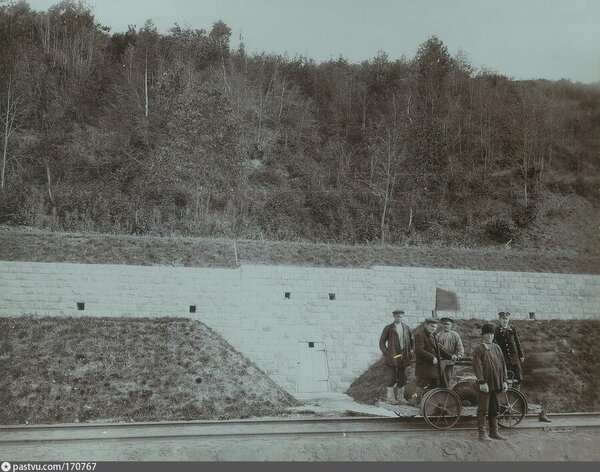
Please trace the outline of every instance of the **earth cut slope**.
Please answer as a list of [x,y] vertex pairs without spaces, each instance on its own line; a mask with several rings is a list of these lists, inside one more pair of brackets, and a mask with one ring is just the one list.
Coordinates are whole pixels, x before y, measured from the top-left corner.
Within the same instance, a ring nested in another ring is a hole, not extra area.
[[13,317],[0,320],[0,424],[68,423],[98,421],[113,421],[117,422],[228,419],[285,414],[286,408],[297,404],[296,400],[280,388],[259,369],[210,328],[200,322],[181,318],[55,318]]

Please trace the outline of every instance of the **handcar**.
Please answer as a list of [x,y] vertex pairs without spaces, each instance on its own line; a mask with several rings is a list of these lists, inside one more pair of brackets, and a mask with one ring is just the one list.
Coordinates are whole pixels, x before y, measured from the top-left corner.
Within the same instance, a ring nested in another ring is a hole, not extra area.
[[[427,390],[423,393],[420,403],[420,413],[428,424],[437,429],[448,429],[455,425],[461,416],[476,416],[477,386],[475,379],[472,378],[460,381],[451,388],[440,387]],[[498,424],[503,427],[510,428],[519,424],[525,416],[528,410],[528,405],[526,397],[514,387],[514,373],[508,370],[508,390],[499,395],[500,410],[498,417]],[[456,365],[472,365],[472,360],[464,358],[457,361]]]

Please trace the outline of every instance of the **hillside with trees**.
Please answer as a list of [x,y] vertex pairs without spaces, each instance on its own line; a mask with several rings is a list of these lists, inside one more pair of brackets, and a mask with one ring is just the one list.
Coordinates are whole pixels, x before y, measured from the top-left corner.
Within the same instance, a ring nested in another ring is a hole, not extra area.
[[382,53],[357,65],[340,58],[319,64],[309,58],[246,53],[243,43],[232,45],[230,27],[218,20],[209,31],[175,26],[161,35],[151,22],[118,34],[97,23],[88,6],[66,0],[41,13],[34,11],[24,2],[0,5],[0,223],[66,231],[154,235],[201,236],[362,244],[429,245],[472,247],[503,244],[513,247],[570,249],[580,254],[598,254],[600,183],[600,84],[575,84],[568,81],[516,81],[491,71],[476,71],[463,54],[452,57],[440,38],[432,37],[421,45],[414,58],[391,59]]

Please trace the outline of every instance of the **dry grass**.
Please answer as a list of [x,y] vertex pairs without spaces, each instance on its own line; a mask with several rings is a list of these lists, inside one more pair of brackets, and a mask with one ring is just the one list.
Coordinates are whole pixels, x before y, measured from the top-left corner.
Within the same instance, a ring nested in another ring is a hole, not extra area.
[[284,414],[286,408],[297,403],[291,396],[277,387],[268,377],[217,334],[201,323],[181,318],[143,319],[108,318],[44,318],[21,317],[0,319],[0,424],[72,422],[100,420],[131,421],[222,419]]
[[[521,321],[512,322],[518,330],[525,354],[523,392],[530,402],[537,403],[543,401],[547,409],[552,412],[600,411],[600,380],[598,376],[600,353],[600,346],[597,341],[600,336],[600,321],[596,320],[581,321],[577,320]],[[364,403],[373,404],[385,396],[383,363],[380,359],[354,381],[346,393],[356,400]],[[457,320],[456,329],[461,335],[468,358],[472,348],[481,338],[480,330],[484,320]],[[471,367],[458,367],[454,373],[472,373]],[[413,368],[409,374],[409,382],[414,382]]]
[[600,273],[600,257],[577,253],[572,250],[507,250],[504,246],[479,248],[428,247],[424,246],[410,247],[371,245],[352,246],[337,244],[319,244],[295,242],[247,240],[236,241],[224,239],[61,233],[3,226],[0,230],[0,260],[16,261],[183,266],[234,267],[239,263],[294,265],[325,267],[370,267],[376,265],[453,268],[480,270],[497,270],[572,273]]

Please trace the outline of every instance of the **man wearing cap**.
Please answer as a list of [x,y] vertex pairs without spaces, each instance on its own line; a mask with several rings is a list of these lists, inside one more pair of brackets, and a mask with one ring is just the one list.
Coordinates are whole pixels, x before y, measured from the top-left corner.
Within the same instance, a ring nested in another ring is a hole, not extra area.
[[494,337],[494,341],[500,348],[503,353],[507,369],[514,373],[514,388],[520,389],[520,385],[522,381],[522,368],[521,364],[524,360],[524,357],[520,341],[515,328],[509,325],[510,312],[501,312],[498,314],[500,325],[495,328]]
[[[440,319],[442,330],[437,335],[438,342],[447,352],[460,358],[464,357],[464,347],[460,336],[456,331],[452,330],[453,320],[447,317],[444,317]],[[441,360],[441,371],[445,381],[448,386],[452,377],[455,360]]]
[[379,340],[379,347],[385,357],[385,361],[387,392],[386,401],[392,404],[398,404],[399,400],[404,402],[404,387],[406,384],[406,369],[410,364],[414,356],[414,340],[412,332],[408,326],[402,322],[404,311],[397,309],[393,311],[394,322],[385,326]]
[[447,386],[442,375],[440,363],[441,359],[449,359],[456,360],[457,356],[449,353],[441,346],[435,334],[437,327],[438,320],[433,318],[426,318],[424,329],[415,334],[415,347],[416,363],[415,367],[416,385],[420,388],[435,388],[441,386]]
[[[498,395],[507,390],[507,371],[503,353],[498,345],[493,343],[495,326],[491,324],[485,324],[482,328],[482,342],[477,344],[473,350],[473,371],[477,378],[478,390],[478,402],[477,415],[479,440],[487,441],[491,438],[501,440],[507,439],[498,432],[498,423],[497,418],[499,411],[499,404]],[[486,428],[486,415],[489,421],[489,437]]]

